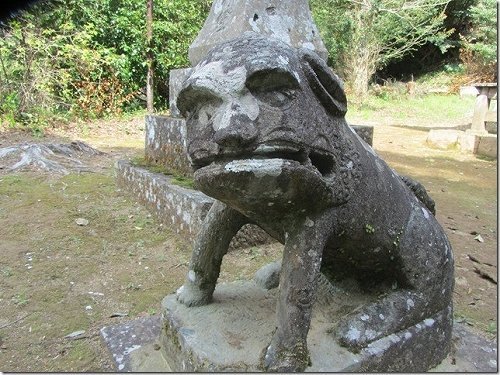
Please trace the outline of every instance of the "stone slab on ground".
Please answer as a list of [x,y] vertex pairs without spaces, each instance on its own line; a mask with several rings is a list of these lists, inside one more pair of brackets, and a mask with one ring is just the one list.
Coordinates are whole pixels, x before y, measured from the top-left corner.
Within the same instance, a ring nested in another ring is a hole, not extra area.
[[167,372],[171,371],[167,363],[159,350],[159,345],[158,340],[161,327],[161,319],[158,315],[156,316],[140,318],[120,324],[103,327],[100,331],[101,337],[108,349],[109,353],[112,357],[117,371],[124,372],[135,372],[138,368],[142,372]]
[[482,156],[486,156],[492,158],[497,158],[497,134],[477,133],[470,129],[465,131],[450,129],[433,129],[429,131],[426,142],[429,146],[441,149],[454,149],[458,148],[464,152],[468,152]]
[[496,134],[489,134],[487,135],[483,135],[479,137],[479,143],[477,149],[477,154],[479,155],[486,156],[492,158],[497,158],[498,152],[497,147],[498,149],[498,142]]
[[[144,168],[138,167],[125,160],[119,160],[116,165],[116,176],[118,185],[132,194],[164,225],[193,243],[214,200],[199,191],[185,188],[176,185],[171,182],[172,178],[163,174],[151,172]],[[255,225],[248,224],[243,226],[230,243],[230,250],[254,246],[275,241],[268,234]]]
[[[227,347],[233,352],[241,372],[243,363],[255,363],[256,359],[251,359],[252,353],[247,350],[247,346],[254,346],[253,352],[259,352],[269,339],[274,328],[274,291],[267,292],[261,289],[252,288],[242,300],[234,294],[227,300],[234,306],[233,312],[237,311],[239,315],[228,316],[224,306],[223,293],[216,295],[215,303],[220,305],[215,309],[222,314],[218,322],[223,322],[215,327],[207,326],[207,318],[204,308],[191,308],[189,313],[196,322],[192,327],[182,326],[181,338],[186,349],[184,361],[188,372],[189,349],[196,345],[196,340],[204,340],[207,354],[227,358]],[[145,317],[101,329],[101,336],[113,358],[117,370],[125,372],[178,372],[183,371],[168,363],[162,354],[180,343],[167,341],[165,334],[160,335],[162,320],[160,316]],[[497,344],[473,332],[464,323],[454,323],[451,353],[438,365],[429,371],[433,372],[497,372]],[[345,350],[338,351],[336,346],[322,345],[309,338],[312,363],[318,363],[306,371],[316,371],[327,372],[339,370],[343,363],[354,360],[358,356]],[[314,315],[316,324],[311,328],[316,331],[319,325],[331,325],[329,316],[321,315],[316,308]],[[350,303],[351,307],[359,303],[359,299],[344,296],[344,300]],[[244,325],[248,320],[259,321],[255,329]],[[163,305],[172,307],[174,296],[165,298]],[[355,366],[343,370],[355,372],[367,371]],[[174,323],[180,327],[189,317],[177,316],[182,321]],[[237,323],[231,330],[226,324],[227,319]],[[198,337],[201,332],[205,332],[211,328],[214,333]],[[323,368],[317,364],[321,361],[326,364]],[[261,332],[269,330],[264,336],[259,336]],[[418,371],[416,366],[408,371]],[[408,360],[403,355],[400,360]]]

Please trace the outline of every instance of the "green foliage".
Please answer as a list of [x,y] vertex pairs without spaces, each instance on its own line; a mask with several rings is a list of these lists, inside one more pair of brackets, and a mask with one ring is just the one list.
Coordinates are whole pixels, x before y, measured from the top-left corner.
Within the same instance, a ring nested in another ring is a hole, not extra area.
[[444,30],[443,23],[445,16],[444,10],[449,0],[368,0],[364,1],[348,0],[311,0],[312,11],[330,54],[330,61],[336,70],[346,79],[348,86],[353,92],[355,97],[364,97],[367,93],[369,81],[375,72],[390,62],[396,61],[409,54],[423,44],[430,42],[439,46],[443,52],[449,47],[445,40],[451,31]]
[[173,184],[190,189],[194,189],[194,181],[192,178],[184,176],[183,174],[173,169],[168,169],[165,165],[161,164],[157,164],[150,162],[143,157],[136,157],[131,160],[131,162],[134,166],[141,167],[145,168],[151,172],[163,174],[167,176],[171,176],[170,182]]
[[188,47],[200,29],[209,9],[209,0],[154,0],[153,45],[147,46],[145,32],[146,1],[128,0],[91,0],[83,2],[76,0],[54,0],[53,2],[40,4],[9,23],[8,27],[0,30],[0,121],[10,126],[24,125],[34,129],[40,129],[54,122],[74,118],[93,118],[120,114],[124,111],[132,111],[144,106],[143,92],[146,80],[146,52],[152,48],[155,60],[156,108],[165,108],[168,101],[168,79],[170,69],[188,66],[187,51]]
[[477,80],[492,81],[496,80],[497,74],[497,4],[496,0],[479,0],[476,5],[470,7],[470,15],[472,27],[468,35],[462,37],[463,46],[461,56],[466,66],[468,75],[477,79]]
[[496,61],[497,49],[497,23],[496,0],[480,0],[477,5],[470,8],[470,11],[473,25],[469,41],[470,45],[469,48],[488,64]]

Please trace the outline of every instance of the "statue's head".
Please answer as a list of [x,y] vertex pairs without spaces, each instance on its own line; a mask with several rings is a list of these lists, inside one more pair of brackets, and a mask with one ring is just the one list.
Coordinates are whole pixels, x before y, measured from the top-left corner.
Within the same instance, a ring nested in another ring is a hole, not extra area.
[[297,203],[298,198],[307,201],[307,196],[314,195],[314,202],[337,204],[345,198],[337,193],[335,187],[341,178],[342,170],[353,168],[355,163],[346,159],[345,142],[340,140],[347,129],[344,117],[347,105],[342,82],[313,51],[302,49],[295,49],[280,41],[261,37],[253,33],[246,33],[240,37],[215,48],[195,68],[184,84],[177,101],[178,107],[187,120],[188,153],[195,171],[195,179],[199,188],[206,193],[227,203],[241,202],[240,194],[246,194],[249,199],[254,199],[270,207],[288,205],[302,209],[308,202]]

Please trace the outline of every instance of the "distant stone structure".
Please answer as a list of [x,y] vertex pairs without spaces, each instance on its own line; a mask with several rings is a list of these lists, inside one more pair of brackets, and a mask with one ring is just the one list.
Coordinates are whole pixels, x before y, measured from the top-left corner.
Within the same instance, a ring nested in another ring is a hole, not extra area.
[[[347,105],[342,82],[327,66],[324,60],[308,48],[293,48],[288,43],[253,33],[246,34],[216,47],[195,67],[180,92],[177,103],[179,110],[187,119],[187,148],[195,173],[195,181],[201,191],[217,200],[211,208],[197,238],[185,283],[177,292],[177,300],[166,299],[164,343],[172,342],[173,347],[189,347],[188,328],[179,327],[179,302],[187,306],[207,305],[212,301],[223,258],[233,237],[244,224],[256,224],[285,246],[279,280],[276,316],[277,329],[262,353],[260,368],[269,371],[304,371],[309,364],[308,335],[320,272],[326,276],[331,287],[355,284],[365,297],[364,302],[353,311],[344,311],[334,330],[337,342],[351,353],[366,352],[368,357],[361,369],[384,371],[424,371],[438,364],[449,352],[451,341],[454,274],[452,249],[446,235],[434,216],[434,203],[419,183],[396,174],[347,124],[344,117]],[[260,273],[261,285],[276,286],[276,268],[271,266],[270,283]],[[194,363],[193,352],[186,351],[185,363]],[[246,338],[232,328],[231,333],[241,342]],[[323,331],[320,341],[332,335],[327,331]],[[237,296],[229,300],[237,304]]]

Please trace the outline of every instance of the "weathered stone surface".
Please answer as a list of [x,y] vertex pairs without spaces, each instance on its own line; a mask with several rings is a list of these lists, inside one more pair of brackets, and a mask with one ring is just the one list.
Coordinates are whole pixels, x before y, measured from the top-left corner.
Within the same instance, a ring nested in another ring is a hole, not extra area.
[[185,68],[183,69],[174,69],[170,71],[169,82],[169,105],[170,115],[173,117],[180,117],[180,113],[177,107],[176,103],[178,94],[180,90],[185,79],[188,77],[192,70],[191,68]]
[[201,31],[189,49],[189,58],[193,66],[202,60],[211,49],[220,44],[239,36],[247,31],[253,31],[267,37],[276,38],[294,47],[308,48],[317,52],[325,61],[329,55],[321,39],[317,28],[313,21],[307,0],[296,0],[292,2],[285,0],[255,0],[251,1],[245,0],[215,0],[212,4],[210,13]]
[[[124,323],[103,327],[100,331],[101,337],[106,344],[119,372],[129,372],[134,370],[141,363],[134,364],[132,361],[133,352],[135,352],[157,340],[161,325],[161,320],[159,316],[149,318],[142,318]],[[159,371],[169,371],[168,365],[165,361],[161,361],[157,367]]]
[[[275,329],[274,312],[278,290],[264,290],[251,281],[217,285],[214,295],[214,303],[189,309],[177,301],[174,295],[166,297],[162,304],[162,320],[161,349],[173,371],[205,372],[240,371],[261,371],[260,358],[262,351],[262,343],[270,340]],[[378,371],[409,372],[421,372],[438,365],[449,350],[451,331],[450,319],[451,309],[436,314],[406,329],[375,341],[356,354],[339,345],[331,331],[345,314],[361,306],[371,298],[354,287],[339,288],[328,285],[325,279],[319,283],[317,299],[313,309],[311,325],[307,338],[311,363],[304,371],[311,372],[369,372]]]
[[[113,358],[116,370],[122,372],[168,372],[172,371],[162,354],[165,349],[160,342],[161,322],[165,323],[167,319],[160,320],[159,316],[150,316],[106,327],[101,330],[101,336],[106,346]],[[453,326],[452,341],[452,349],[450,355],[437,366],[429,371],[443,373],[447,372],[466,373],[470,372],[493,373],[498,372],[497,357],[497,345],[495,341],[488,340],[480,336],[462,323],[455,322]],[[324,372],[341,366],[340,361],[345,361],[345,357],[334,357],[334,350],[328,350],[324,353],[319,352],[313,356],[319,360],[331,361],[334,367],[321,366],[314,367],[325,368]],[[200,340],[207,340],[212,343],[219,340],[228,341],[227,335],[220,335],[200,337]],[[318,320],[317,313],[313,318],[313,327],[308,339],[309,341],[315,326],[324,323]],[[174,342],[163,340],[164,345],[180,345],[176,338]],[[200,318],[210,321],[213,317],[206,314]],[[188,352],[190,350],[189,342],[181,350]],[[344,305],[350,296],[346,296],[339,301]],[[129,352],[128,348],[132,348],[140,344],[138,349]],[[231,340],[233,345],[239,345],[237,340]],[[272,316],[265,316],[264,319],[270,320]],[[238,339],[245,344],[246,338]],[[221,347],[216,342],[213,347]],[[188,315],[195,312],[188,310]],[[239,303],[236,298],[233,303]],[[259,324],[256,329],[262,329]],[[329,335],[326,340],[332,340]],[[310,366],[306,371],[312,371]],[[252,320],[246,316],[245,320]],[[317,306],[314,311],[319,311]],[[318,346],[314,346],[314,352]],[[249,294],[248,289],[244,292]],[[118,370],[121,365],[122,370]]]
[[[128,161],[118,161],[116,168],[118,185],[129,191],[153,213],[161,223],[175,232],[182,235],[188,240],[194,242],[197,235],[208,212],[214,201],[213,199],[198,191],[184,188],[171,183],[171,178],[162,174],[150,172],[143,168],[133,166]],[[245,225],[231,241],[230,250],[244,248],[274,241],[263,230],[254,225]]]
[[153,115],[146,115],[145,120],[146,135],[145,144],[145,157],[148,162],[164,165],[170,170],[186,176],[192,176],[193,172],[186,151],[186,125],[184,119]]
[[129,162],[122,160],[117,162],[117,181],[119,186],[128,190],[151,211],[155,213],[160,221],[166,226],[170,227],[177,233],[181,234],[189,239],[194,239],[206,215],[213,203],[213,199],[208,197],[199,191],[187,189],[175,185],[170,182],[171,178],[161,174],[149,172],[145,169],[132,166]]
[[487,156],[493,158],[497,158],[498,152],[497,148],[498,146],[497,134],[489,134],[487,135],[483,135],[479,137],[479,142],[476,153],[479,155]]
[[459,134],[458,141],[460,148],[461,151],[472,153],[477,153],[477,149],[479,144],[479,141],[480,137],[476,134],[472,133],[468,131],[466,131]]
[[[394,363],[386,361],[397,353],[413,359],[413,370],[420,371],[438,363],[447,353],[452,322],[453,258],[451,247],[445,233],[431,212],[431,200],[421,185],[401,178],[346,124],[347,103],[342,83],[321,58],[308,49],[295,49],[279,40],[265,38],[253,33],[245,33],[242,37],[215,47],[193,71],[179,94],[178,107],[187,120],[187,147],[195,172],[195,181],[200,190],[218,200],[211,208],[196,240],[186,282],[177,292],[178,301],[187,306],[201,306],[212,302],[221,263],[231,239],[243,224],[256,223],[274,238],[285,245],[277,301],[277,326],[268,345],[261,348],[260,368],[272,371],[301,371],[308,365],[308,335],[320,269],[336,285],[355,278],[369,298],[356,309],[344,314],[333,330],[334,340],[351,354],[364,353],[370,357],[365,367],[383,371],[408,365],[408,359]],[[414,337],[425,337],[425,342],[401,339],[398,334],[406,331]],[[422,329],[423,321],[431,331],[421,335],[412,329]],[[402,344],[402,352],[392,350]],[[269,342],[269,335],[259,341]],[[383,360],[376,356],[384,351]],[[429,353],[426,347],[436,347]]]
[[267,290],[278,287],[279,283],[279,278],[281,267],[281,261],[277,261],[269,264],[263,267],[256,272],[254,279],[256,284],[260,287]]

